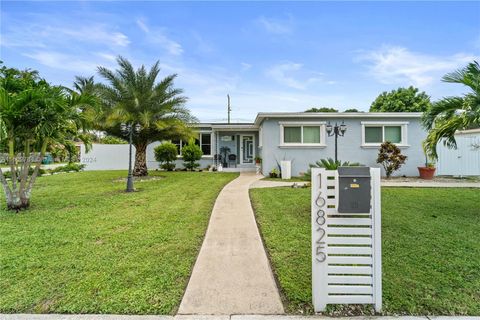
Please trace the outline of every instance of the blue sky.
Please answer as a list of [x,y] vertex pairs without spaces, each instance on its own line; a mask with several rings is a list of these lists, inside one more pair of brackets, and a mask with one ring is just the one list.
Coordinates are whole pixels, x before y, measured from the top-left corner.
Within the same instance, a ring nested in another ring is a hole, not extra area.
[[226,118],[226,93],[232,96],[233,117],[239,121],[252,120],[258,111],[302,111],[311,107],[357,108],[366,111],[379,92],[413,84],[430,94],[434,100],[448,95],[465,93],[461,86],[441,83],[440,76],[480,57],[480,2],[176,2],[66,2],[39,2],[1,1],[1,24],[0,57],[7,66],[36,69],[52,83],[71,86],[75,75],[95,75],[97,65],[115,68],[115,57],[121,55],[130,59],[135,66],[152,64],[160,59],[163,75],[178,73],[176,85],[184,89],[189,98],[188,107],[202,121],[218,121]]

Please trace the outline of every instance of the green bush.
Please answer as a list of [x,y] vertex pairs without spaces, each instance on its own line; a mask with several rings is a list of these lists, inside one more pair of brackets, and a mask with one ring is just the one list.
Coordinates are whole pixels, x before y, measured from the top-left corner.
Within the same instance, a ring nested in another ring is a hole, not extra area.
[[309,169],[307,171],[304,175],[304,180],[306,180],[310,181],[311,179],[311,168],[324,168],[327,170],[337,170],[339,166],[340,167],[357,166],[363,166],[362,164],[358,163],[343,162],[339,160],[335,161],[335,160],[331,158],[326,158],[328,159],[319,159],[321,160],[315,162],[315,164],[311,164],[309,165]]
[[[7,171],[3,173],[3,174],[6,179],[11,179],[11,172],[9,171]],[[44,169],[40,168],[38,174],[38,175],[42,175],[44,174],[48,172]],[[29,170],[28,175],[30,176],[32,175],[34,171],[34,167],[30,167]],[[19,178],[21,177],[17,177],[17,180],[21,179]]]
[[171,171],[176,168],[175,167],[175,163],[174,162],[177,158],[178,152],[177,154],[177,149],[176,145],[170,142],[166,142],[154,148],[154,154],[155,160],[161,163],[160,166],[163,170]]
[[57,167],[51,170],[52,173],[65,172],[75,171],[76,172],[82,171],[85,167],[85,164],[69,163],[69,164],[62,166]]
[[185,168],[189,170],[193,170],[201,165],[195,161],[200,160],[203,154],[203,153],[200,147],[194,143],[193,139],[189,141],[188,145],[184,146],[182,149],[182,155],[185,162],[184,163]]
[[105,144],[125,144],[129,143],[125,140],[117,137],[107,135],[101,139],[100,138],[100,143]]

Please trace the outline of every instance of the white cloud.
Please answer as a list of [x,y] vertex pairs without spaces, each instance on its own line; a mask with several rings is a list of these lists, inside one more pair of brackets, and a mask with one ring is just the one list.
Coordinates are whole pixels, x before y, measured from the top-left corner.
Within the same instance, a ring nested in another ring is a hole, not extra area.
[[[283,85],[293,88],[301,90],[305,90],[309,85],[315,82],[323,81],[323,74],[318,72],[311,71],[307,71],[303,69],[303,65],[299,63],[287,62],[286,63],[278,64],[271,67],[266,71],[266,75],[277,82]],[[332,85],[332,81],[328,81],[331,82]]]
[[444,74],[464,66],[476,58],[473,54],[460,53],[448,56],[437,56],[421,53],[413,52],[403,47],[386,47],[386,46],[374,51],[364,52],[359,56],[359,61],[368,61],[369,73],[380,82],[386,84],[399,84],[419,86],[427,86],[439,81]]
[[287,19],[281,19],[267,18],[263,16],[259,18],[258,17],[257,21],[268,33],[280,35],[291,34],[293,30],[292,24],[292,20],[291,18]]
[[2,32],[2,46],[11,47],[19,47],[30,48],[34,47],[41,48],[51,47],[53,45],[64,45],[71,42],[75,44],[82,43],[97,44],[110,47],[126,47],[130,42],[127,36],[121,32],[112,29],[108,26],[104,24],[94,23],[90,23],[80,26],[72,26],[70,23],[67,27],[54,22],[51,24],[42,24],[13,21]]
[[137,19],[136,22],[140,29],[144,31],[146,33],[148,33],[150,31],[144,20],[145,19]]
[[94,75],[99,65],[111,68],[116,65],[114,62],[115,56],[112,61],[112,56],[100,53],[95,54],[100,58],[94,59],[91,56],[87,58],[82,58],[78,56],[52,51],[34,51],[36,52],[22,54],[34,60],[35,60],[39,63],[48,67],[61,70],[71,71],[85,75]]
[[145,20],[141,19],[137,19],[136,22],[140,29],[146,34],[147,40],[151,43],[160,45],[164,49],[170,54],[175,56],[179,56],[183,53],[183,49],[181,45],[177,42],[169,38],[166,34],[166,30],[162,28],[157,28],[153,29],[148,26]]
[[252,65],[248,63],[244,62],[241,63],[242,71],[246,71],[250,69],[251,69]]

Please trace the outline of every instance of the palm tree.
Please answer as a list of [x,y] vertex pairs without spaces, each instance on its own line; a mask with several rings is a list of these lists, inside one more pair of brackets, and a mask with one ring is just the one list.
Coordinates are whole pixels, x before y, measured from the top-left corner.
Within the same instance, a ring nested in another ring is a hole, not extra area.
[[[19,211],[29,207],[33,187],[46,151],[50,145],[64,143],[67,136],[74,136],[81,121],[78,105],[72,104],[68,93],[63,87],[51,86],[34,72],[11,69],[3,67],[0,73],[0,122],[4,133],[1,138],[2,145],[6,145],[8,153],[6,157],[10,166],[11,181],[7,181],[0,168],[0,181],[4,191],[8,209]],[[31,165],[36,165],[31,173]]]
[[468,87],[469,92],[461,96],[446,97],[434,103],[431,108],[426,111],[423,116],[423,124],[429,131],[426,139],[424,142],[424,147],[427,154],[434,159],[438,158],[437,150],[436,148],[439,141],[443,140],[444,145],[450,148],[456,148],[455,134],[457,130],[462,130],[471,128],[480,127],[480,65],[476,60],[461,69],[445,75],[442,79],[444,82],[462,84]]
[[[77,102],[81,100],[73,97],[63,87],[51,86],[44,80],[39,78],[37,73],[2,67],[0,71],[0,126],[4,134],[0,136],[0,141],[8,152],[7,159],[10,166],[11,182],[7,181],[0,168],[0,181],[3,187],[8,209],[19,210],[28,208],[33,187],[43,158],[48,147],[54,144],[65,144],[69,137],[75,137],[84,120],[79,110],[80,106]],[[31,165],[35,166],[31,173]]]
[[193,134],[189,125],[196,120],[184,106],[188,98],[181,95],[183,91],[173,86],[176,75],[170,75],[157,82],[160,70],[158,60],[148,72],[143,65],[136,71],[129,61],[122,57],[118,57],[117,62],[119,66],[118,70],[112,71],[103,67],[98,68],[99,74],[107,81],[109,85],[100,85],[100,94],[103,106],[102,117],[99,128],[111,135],[124,138],[120,130],[120,123],[126,123],[141,124],[142,131],[133,137],[133,144],[136,149],[133,175],[138,176],[144,176],[148,174],[146,162],[146,148],[151,142],[177,138],[183,138],[187,139]]

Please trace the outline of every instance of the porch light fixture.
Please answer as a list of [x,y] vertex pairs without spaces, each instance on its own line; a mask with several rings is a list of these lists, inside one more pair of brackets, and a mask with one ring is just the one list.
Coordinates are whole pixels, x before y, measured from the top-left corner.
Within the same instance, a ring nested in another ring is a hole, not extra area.
[[134,190],[133,182],[132,167],[132,151],[133,135],[135,134],[139,134],[142,128],[140,124],[138,123],[135,124],[131,123],[121,123],[120,126],[121,133],[129,138],[129,165],[127,183],[126,192],[133,192]]
[[326,126],[326,131],[328,136],[335,136],[335,162],[339,161],[338,160],[337,153],[338,136],[339,136],[343,137],[348,127],[344,124],[343,120],[341,125],[336,124],[335,122],[335,126],[332,126],[329,121]]
[[326,126],[326,131],[329,136],[330,136],[331,133],[333,129],[332,124],[331,126],[330,121]]

